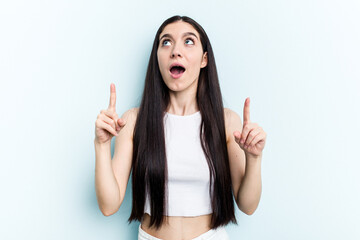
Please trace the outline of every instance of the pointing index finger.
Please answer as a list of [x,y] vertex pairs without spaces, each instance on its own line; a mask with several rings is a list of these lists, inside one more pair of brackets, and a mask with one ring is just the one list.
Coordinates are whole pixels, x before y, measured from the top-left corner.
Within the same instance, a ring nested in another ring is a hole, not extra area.
[[250,97],[246,98],[244,105],[244,109],[243,113],[244,123],[249,123],[250,121],[250,98],[248,98]]
[[112,83],[111,82],[110,89],[110,100],[109,107],[107,108],[114,110],[115,112],[116,108],[115,106],[116,104],[116,92],[115,85]]

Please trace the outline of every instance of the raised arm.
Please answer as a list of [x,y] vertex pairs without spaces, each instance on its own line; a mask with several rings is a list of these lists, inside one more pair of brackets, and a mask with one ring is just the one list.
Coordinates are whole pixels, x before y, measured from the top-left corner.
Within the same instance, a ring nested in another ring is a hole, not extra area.
[[[128,180],[130,174],[132,157],[132,133],[134,124],[133,121],[134,109],[131,109],[124,113],[119,119],[115,111],[115,104],[116,100],[115,85],[111,84],[110,104],[107,110],[102,110],[96,121],[96,129],[95,127],[96,136],[94,141],[96,158],[95,169],[95,186],[98,204],[101,211],[106,217],[113,214],[119,209],[124,197]],[[111,138],[116,134],[115,147],[115,151],[113,159],[111,159]]]
[[246,98],[244,106],[244,123],[242,124],[239,115],[228,109],[226,116],[227,122],[226,126],[228,139],[227,142],[232,181],[234,194],[237,205],[240,210],[249,215],[253,214],[259,204],[261,193],[262,184],[261,183],[261,167],[262,151],[265,145],[266,134],[258,124],[250,122],[250,99]]

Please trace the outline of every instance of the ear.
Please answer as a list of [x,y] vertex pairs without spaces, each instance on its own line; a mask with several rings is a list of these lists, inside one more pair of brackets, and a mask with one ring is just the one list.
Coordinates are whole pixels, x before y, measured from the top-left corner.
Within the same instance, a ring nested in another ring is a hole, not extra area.
[[207,56],[207,52],[205,52],[203,56],[201,64],[201,68],[203,68],[207,66],[208,60]]

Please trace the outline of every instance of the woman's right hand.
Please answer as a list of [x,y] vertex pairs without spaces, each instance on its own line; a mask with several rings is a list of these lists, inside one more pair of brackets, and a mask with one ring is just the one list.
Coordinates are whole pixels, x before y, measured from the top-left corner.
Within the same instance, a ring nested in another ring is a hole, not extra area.
[[112,83],[110,86],[110,101],[108,109],[104,110],[101,110],[99,116],[98,114],[97,119],[95,123],[95,140],[96,142],[101,144],[109,142],[112,138],[113,136],[117,136],[121,129],[125,126],[126,122],[122,119],[117,116],[116,111],[116,94],[115,85]]

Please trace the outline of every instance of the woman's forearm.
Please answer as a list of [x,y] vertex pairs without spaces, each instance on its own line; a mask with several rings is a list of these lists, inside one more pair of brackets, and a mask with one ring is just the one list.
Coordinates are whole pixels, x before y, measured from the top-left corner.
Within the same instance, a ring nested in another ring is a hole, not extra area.
[[113,214],[119,209],[120,205],[120,191],[112,168],[111,151],[111,142],[103,144],[101,144],[94,140],[96,160],[95,167],[95,186],[98,204],[101,211],[104,215],[108,216]]
[[257,158],[250,157],[246,156],[246,167],[245,174],[240,187],[238,195],[238,206],[240,210],[249,215],[254,213],[259,203],[262,189],[261,176],[261,156]]

